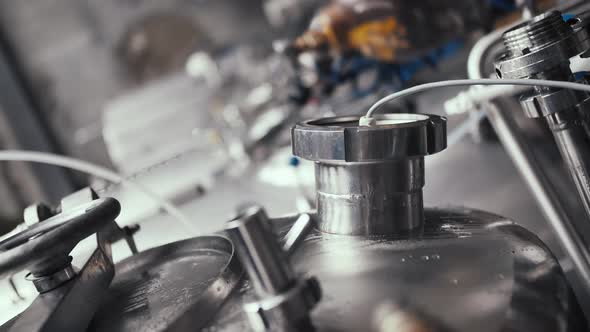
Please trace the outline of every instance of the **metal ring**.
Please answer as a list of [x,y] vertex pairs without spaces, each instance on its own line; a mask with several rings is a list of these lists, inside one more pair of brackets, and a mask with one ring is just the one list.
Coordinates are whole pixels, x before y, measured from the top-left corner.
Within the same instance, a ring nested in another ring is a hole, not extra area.
[[302,158],[315,161],[324,161],[363,162],[398,159],[404,159],[423,156],[439,152],[446,148],[446,118],[441,116],[425,114],[397,114],[375,114],[376,125],[368,127],[358,125],[360,116],[350,116],[327,118],[307,121],[297,124],[292,130],[293,154]]
[[72,279],[76,276],[76,272],[71,264],[61,269],[50,275],[39,277],[35,277],[30,273],[27,274],[25,278],[27,280],[32,281],[35,287],[39,293],[44,293],[52,290],[60,286],[66,282]]

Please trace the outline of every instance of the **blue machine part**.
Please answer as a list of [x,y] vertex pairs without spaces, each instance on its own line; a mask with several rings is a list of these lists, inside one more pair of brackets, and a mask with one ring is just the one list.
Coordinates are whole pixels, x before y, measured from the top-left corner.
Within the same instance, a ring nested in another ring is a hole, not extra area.
[[566,13],[562,14],[562,17],[564,21],[567,21],[576,17],[576,15],[572,14],[571,14]]
[[[463,40],[454,40],[441,47],[434,49],[424,56],[408,62],[402,63],[387,63],[381,62],[358,55],[340,58],[332,64],[331,72],[328,77],[322,79],[332,85],[336,86],[345,82],[351,81],[354,87],[353,94],[353,99],[364,97],[373,93],[380,87],[386,86],[391,90],[396,91],[404,87],[406,83],[412,79],[417,72],[427,67],[436,67],[439,62],[456,54],[464,45]],[[367,87],[363,89],[359,89],[357,78],[361,74],[372,70],[376,72],[375,80]]]
[[[345,82],[351,81],[353,85],[353,99],[362,98],[373,93],[380,87],[387,87],[389,90],[396,91],[403,88],[407,82],[411,80],[419,71],[427,67],[436,67],[439,62],[456,54],[464,45],[464,40],[457,39],[452,41],[441,47],[434,49],[429,53],[422,57],[405,63],[385,63],[359,55],[344,57],[337,60],[332,64],[331,71],[329,75],[322,77],[322,80],[330,85],[335,86],[339,85]],[[488,0],[490,8],[504,12],[510,12],[516,10],[517,6],[515,0]],[[361,74],[372,70],[376,71],[376,78],[367,88],[359,88],[357,78]],[[565,21],[574,16],[564,17]]]
[[517,8],[516,4],[514,0],[489,0],[490,4],[492,8],[507,12],[510,12],[516,10]]
[[574,73],[574,77],[576,81],[580,81],[587,77],[589,73],[590,72],[584,71],[580,71],[582,72],[578,72]]
[[298,167],[300,163],[300,161],[298,157],[293,157],[295,156],[291,157],[290,157],[289,161],[289,165],[293,167]]

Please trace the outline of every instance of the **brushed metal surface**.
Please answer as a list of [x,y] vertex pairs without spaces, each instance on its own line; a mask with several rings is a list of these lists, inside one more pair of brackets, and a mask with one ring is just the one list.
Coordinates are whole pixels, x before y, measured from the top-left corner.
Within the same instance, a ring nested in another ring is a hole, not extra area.
[[[412,237],[371,237],[336,235],[316,232],[309,236],[291,259],[297,272],[316,276],[321,283],[324,297],[312,314],[312,322],[319,331],[368,331],[371,327],[373,314],[380,304],[390,302],[405,303],[437,321],[450,331],[570,331],[580,327],[582,315],[575,316],[579,309],[560,268],[552,254],[532,233],[504,218],[480,211],[460,209],[425,209],[426,221],[422,232]],[[225,305],[207,331],[248,331],[249,327],[241,306],[242,300],[252,295],[248,285],[244,283],[237,294]]]
[[182,241],[175,242],[148,250],[122,261],[116,265],[116,274],[102,307],[95,317],[88,331],[179,331],[198,330],[210,320],[233,289],[241,275],[241,268],[234,257],[232,243],[222,236],[205,236]]

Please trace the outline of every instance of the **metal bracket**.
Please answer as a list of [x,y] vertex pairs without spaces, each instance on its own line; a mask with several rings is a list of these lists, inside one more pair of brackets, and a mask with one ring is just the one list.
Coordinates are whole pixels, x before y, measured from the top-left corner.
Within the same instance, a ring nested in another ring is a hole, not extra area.
[[[62,283],[57,287],[39,295],[27,309],[13,320],[8,331],[12,332],[81,331],[85,330],[106,293],[105,292],[113,278],[115,273],[110,244],[103,231],[96,234],[97,247],[77,275],[67,274],[71,278]],[[74,272],[70,265],[69,271]],[[49,286],[44,280],[43,285]]]

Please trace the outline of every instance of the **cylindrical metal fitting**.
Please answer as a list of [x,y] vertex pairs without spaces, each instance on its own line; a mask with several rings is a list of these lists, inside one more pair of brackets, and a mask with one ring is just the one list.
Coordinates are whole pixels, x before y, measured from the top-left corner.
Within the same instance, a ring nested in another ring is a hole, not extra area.
[[286,256],[270,227],[267,215],[261,207],[251,206],[242,211],[226,225],[226,231],[234,245],[237,254],[245,269],[256,292],[259,297],[279,294],[290,288],[296,281]]
[[[391,234],[408,232],[421,226],[424,218],[423,213],[424,157],[417,158],[380,162],[336,163],[316,163],[315,167],[318,211],[320,222],[319,227],[323,232],[343,234]],[[348,220],[355,222],[342,222]]]
[[551,11],[536,17],[529,21],[516,26],[504,33],[503,38],[505,46],[512,56],[518,56],[530,53],[548,45],[562,40],[573,34],[573,30],[571,26],[564,21],[559,11]]
[[[552,11],[521,24],[503,34],[503,38],[508,51],[496,64],[498,77],[515,78],[539,78],[552,80],[571,81],[575,79],[570,67],[570,58],[590,49],[588,29],[588,13],[565,22],[560,12]],[[582,111],[588,98],[588,94],[561,89],[542,87],[536,87],[533,92],[520,98],[527,117],[543,116],[552,132],[562,157],[575,184],[587,215],[590,219],[590,140],[586,130],[589,126],[586,117]]]
[[424,219],[422,189],[425,183],[424,172],[424,156],[438,152],[446,148],[446,119],[438,116],[418,114],[387,114],[375,116],[375,126],[360,126],[358,122],[360,117],[345,117],[329,118],[304,122],[299,124],[292,129],[293,149],[294,155],[317,162],[315,168],[318,223],[319,230],[330,233],[352,235],[387,235],[405,233],[421,227]]
[[588,31],[578,18],[565,21],[559,11],[551,11],[520,24],[510,29],[503,34],[503,41],[508,51],[495,63],[497,76],[510,79],[531,78],[561,80],[574,80],[569,67],[571,58],[585,51],[590,45],[588,41]]

